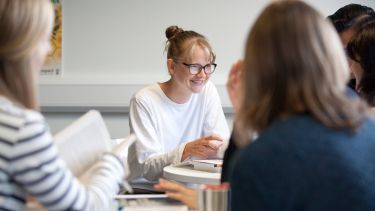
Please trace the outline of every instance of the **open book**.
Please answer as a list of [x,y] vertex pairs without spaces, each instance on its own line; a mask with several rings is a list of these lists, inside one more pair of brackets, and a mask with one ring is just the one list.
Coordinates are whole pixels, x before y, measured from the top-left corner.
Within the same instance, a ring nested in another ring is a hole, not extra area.
[[221,172],[222,168],[223,160],[221,159],[204,159],[202,160],[187,160],[181,163],[176,165],[177,166],[184,166],[189,165],[193,167],[194,169],[202,171],[215,172]]
[[85,173],[102,155],[103,153],[108,151],[112,148],[112,144],[110,136],[106,126],[102,117],[98,111],[91,110],[62,130],[54,136],[55,142],[57,145],[59,151],[59,155],[65,162],[67,166],[75,176],[79,177]]
[[[119,139],[116,141],[111,139],[107,128],[102,117],[98,111],[91,110],[72,123],[54,136],[59,151],[59,155],[65,162],[67,166],[72,172],[81,182],[86,183],[90,178],[92,174],[96,169],[96,162],[102,157],[104,152],[108,152],[116,145],[121,143],[120,148],[115,150],[121,150],[123,156],[128,157],[129,148],[134,145],[136,138],[133,134],[123,139]],[[132,192],[131,188],[124,179],[123,184],[128,191]]]

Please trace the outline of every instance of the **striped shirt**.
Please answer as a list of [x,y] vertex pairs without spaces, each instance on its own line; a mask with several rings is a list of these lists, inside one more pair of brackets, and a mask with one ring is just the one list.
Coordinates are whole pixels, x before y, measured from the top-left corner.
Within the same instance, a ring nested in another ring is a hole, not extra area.
[[96,169],[86,184],[82,185],[72,174],[67,168],[62,160],[58,156],[58,152],[48,128],[47,124],[41,114],[37,112],[20,108],[16,106],[5,98],[0,97],[0,210],[23,210],[26,202],[26,194],[30,194],[34,197],[46,208],[50,210],[107,210],[110,202],[117,191],[124,174],[123,166],[120,160],[111,154],[104,155],[101,160],[96,163]]

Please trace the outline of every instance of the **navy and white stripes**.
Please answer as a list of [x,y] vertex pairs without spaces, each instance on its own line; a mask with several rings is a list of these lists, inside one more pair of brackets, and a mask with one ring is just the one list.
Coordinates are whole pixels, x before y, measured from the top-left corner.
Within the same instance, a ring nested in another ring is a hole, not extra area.
[[25,205],[26,193],[29,193],[48,209],[55,210],[105,210],[115,194],[118,190],[118,185],[121,181],[124,174],[123,166],[117,158],[110,154],[106,154],[96,165],[96,170],[84,186],[76,179],[66,167],[64,163],[58,156],[58,152],[44,119],[39,113],[33,111],[21,109],[12,105],[7,99],[0,97],[0,210],[23,210]]

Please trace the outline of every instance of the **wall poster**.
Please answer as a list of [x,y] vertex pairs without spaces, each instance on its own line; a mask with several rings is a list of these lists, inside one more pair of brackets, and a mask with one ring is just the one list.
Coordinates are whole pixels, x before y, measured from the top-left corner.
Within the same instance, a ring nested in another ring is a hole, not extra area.
[[44,65],[40,73],[41,76],[62,76],[62,42],[62,6],[61,1],[63,0],[51,0],[53,4],[55,12],[55,20],[52,32],[51,39],[51,48],[52,48],[50,53],[47,57]]

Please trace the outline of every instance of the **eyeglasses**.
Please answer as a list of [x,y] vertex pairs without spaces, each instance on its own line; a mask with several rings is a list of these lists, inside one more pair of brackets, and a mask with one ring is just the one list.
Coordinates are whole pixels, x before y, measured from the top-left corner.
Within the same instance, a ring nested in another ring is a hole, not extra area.
[[203,68],[205,74],[208,75],[213,73],[217,65],[218,64],[213,63],[203,66],[199,64],[191,64],[181,63],[184,65],[188,67],[190,72],[190,74],[195,75],[199,74]]

